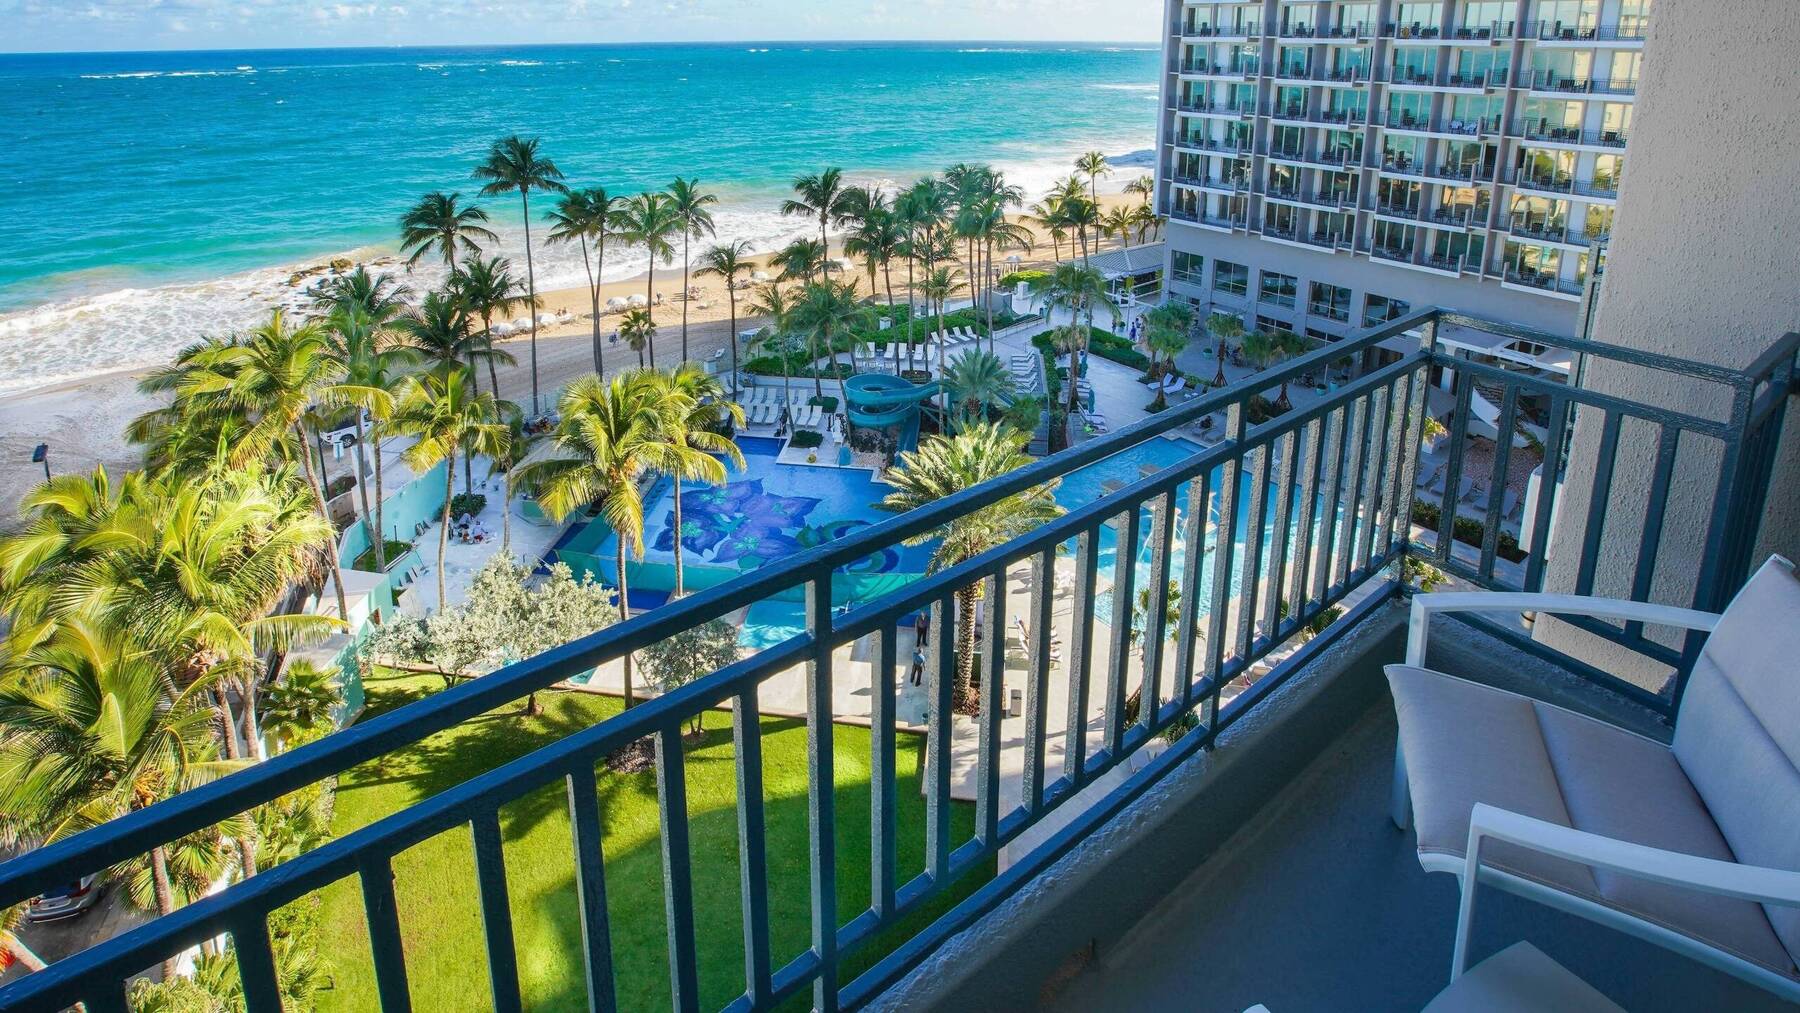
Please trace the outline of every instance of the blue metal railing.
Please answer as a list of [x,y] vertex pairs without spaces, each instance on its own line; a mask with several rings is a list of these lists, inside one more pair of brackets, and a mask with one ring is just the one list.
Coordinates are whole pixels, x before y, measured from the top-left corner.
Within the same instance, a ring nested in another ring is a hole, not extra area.
[[[1501,485],[1481,507],[1487,527],[1474,556],[1454,549],[1455,498],[1446,493],[1440,531],[1415,545],[1412,518],[1428,387],[1443,369],[1456,377],[1448,489],[1456,491],[1475,382],[1503,385],[1500,432],[1508,432],[1525,396],[1549,400],[1548,473],[1564,460],[1574,409],[1637,419],[1721,444],[1721,475],[1707,570],[1696,579],[1695,602],[1711,606],[1748,571],[1751,535],[1793,373],[1794,335],[1745,372],[1680,364],[1680,369],[1739,391],[1730,420],[1713,422],[1471,362],[1437,347],[1440,321],[1493,326],[1428,308],[1311,352],[1236,387],[1211,392],[1117,432],[456,687],[83,834],[0,864],[0,906],[17,902],[395,750],[683,630],[792,588],[805,588],[804,632],[248,879],[0,988],[0,1009],[124,1011],[129,976],[218,934],[231,934],[250,1010],[280,1009],[266,919],[272,911],[345,878],[360,882],[381,1008],[411,1008],[403,923],[393,884],[393,857],[435,835],[467,827],[472,837],[493,1008],[521,1007],[498,810],[529,792],[561,782],[567,793],[587,992],[592,1009],[616,1008],[596,768],[610,753],[648,736],[654,742],[671,996],[677,1009],[701,1007],[682,724],[718,706],[732,709],[744,951],[743,990],[728,1008],[764,1009],[807,993],[819,1009],[861,1006],[1128,803],[1162,772],[1207,745],[1345,627],[1341,624],[1259,678],[1256,665],[1357,590],[1354,620],[1396,593],[1389,567],[1414,553],[1481,584],[1507,586],[1510,573],[1497,563]],[[843,613],[830,607],[838,568],[984,507],[1218,414],[1224,414],[1222,441],[1072,509],[1034,532]],[[772,958],[760,722],[762,684],[799,664],[806,672],[810,935],[806,951],[780,967]],[[840,924],[832,718],[835,648],[872,639],[870,905]],[[963,877],[990,864],[998,850],[1177,721],[1198,721],[1165,755],[853,980],[842,981],[845,959]],[[902,882],[896,866],[897,623],[922,608],[931,614],[932,653],[923,780],[926,806],[924,871]],[[951,739],[958,591],[977,585],[986,590],[978,744],[974,836],[958,844],[951,833]],[[1029,576],[1022,768],[1017,804],[1003,806],[999,764],[1009,579]],[[1051,769],[1052,611],[1058,555],[1071,546],[1073,579],[1061,771]],[[1265,394],[1348,365],[1362,374],[1309,404],[1269,417]],[[1520,585],[1541,586],[1551,497],[1543,496]],[[1577,352],[1674,369],[1673,359],[1548,338]],[[1138,581],[1149,589],[1141,643],[1131,634]],[[1171,579],[1181,592],[1171,653],[1167,595]],[[1667,650],[1633,630],[1605,632],[1645,650]],[[1499,441],[1493,474],[1506,475],[1510,440]],[[1652,488],[1652,514],[1667,508],[1668,482]],[[1135,714],[1130,709],[1133,652],[1140,651]],[[1113,545],[1109,588],[1100,587],[1107,540]],[[1617,439],[1617,423],[1603,420],[1603,445]],[[1112,612],[1095,621],[1108,589]]]

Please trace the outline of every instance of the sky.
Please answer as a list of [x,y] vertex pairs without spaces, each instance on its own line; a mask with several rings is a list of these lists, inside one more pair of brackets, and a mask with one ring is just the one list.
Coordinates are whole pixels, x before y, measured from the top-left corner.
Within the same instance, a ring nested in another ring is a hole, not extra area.
[[0,52],[170,50],[354,46],[776,40],[935,40],[1155,41],[1164,0],[347,0],[0,0]]

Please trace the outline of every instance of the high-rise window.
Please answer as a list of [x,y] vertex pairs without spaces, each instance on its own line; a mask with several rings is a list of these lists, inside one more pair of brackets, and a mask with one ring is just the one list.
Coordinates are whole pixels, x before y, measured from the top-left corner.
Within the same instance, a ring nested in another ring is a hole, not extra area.
[[1296,304],[1297,280],[1294,276],[1273,272],[1263,271],[1260,276],[1258,300],[1287,308],[1293,308]]
[[1314,315],[1321,316],[1341,322],[1348,322],[1351,304],[1351,290],[1345,287],[1319,282],[1312,282],[1310,290],[1308,312]]
[[1363,319],[1363,327],[1373,327],[1405,315],[1410,312],[1410,304],[1406,301],[1372,293],[1366,295]]
[[1243,265],[1225,261],[1215,261],[1214,272],[1214,289],[1232,295],[1242,296],[1246,294],[1248,282],[1248,268]]

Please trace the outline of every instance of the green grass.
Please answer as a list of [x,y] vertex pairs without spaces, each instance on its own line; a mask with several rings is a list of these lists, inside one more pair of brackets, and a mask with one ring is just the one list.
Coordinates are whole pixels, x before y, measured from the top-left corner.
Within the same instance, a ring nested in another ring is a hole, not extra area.
[[[580,930],[565,793],[559,784],[523,797],[500,810],[524,1006],[534,1010],[586,1009]],[[334,830],[342,835],[619,712],[619,700],[585,694],[547,693],[542,717],[527,719],[517,707],[496,711],[352,770],[340,779]],[[437,1010],[486,1009],[490,1005],[482,928],[468,830],[461,827],[408,850],[394,860],[396,891],[414,1007]],[[599,778],[610,923],[620,1009],[669,1008],[668,965],[655,773],[619,775],[601,768]],[[701,1005],[717,1009],[743,990],[743,960],[734,752],[728,713],[706,714],[703,736],[689,741],[686,763]],[[801,721],[769,718],[762,722],[771,942],[775,968],[804,952],[810,940],[805,729]],[[870,900],[869,730],[834,726],[840,925],[862,912]],[[331,965],[333,987],[320,994],[322,1010],[361,1010],[374,1006],[374,981],[359,883],[352,877],[323,890],[321,953]],[[923,739],[902,735],[897,752],[898,862],[902,884],[924,867],[924,804],[920,789]],[[968,877],[847,960],[839,981],[845,983],[991,876],[991,867]],[[368,686],[371,716],[426,695],[442,685],[435,677],[375,677]],[[953,810],[954,844],[973,834],[973,807],[959,803]]]

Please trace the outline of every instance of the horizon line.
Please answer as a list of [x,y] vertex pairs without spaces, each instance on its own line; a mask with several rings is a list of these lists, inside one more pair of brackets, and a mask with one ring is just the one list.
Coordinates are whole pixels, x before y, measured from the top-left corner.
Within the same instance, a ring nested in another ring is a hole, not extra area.
[[1013,39],[991,38],[851,39],[845,38],[745,38],[739,39],[681,40],[525,42],[474,43],[439,43],[417,42],[359,45],[271,46],[76,50],[70,49],[0,50],[0,57],[26,56],[151,55],[272,52],[332,52],[387,51],[403,49],[456,49],[477,50],[574,47],[711,46],[768,45],[788,46],[799,45],[895,46],[902,45],[1001,44],[1015,46],[1132,46],[1162,49],[1159,39]]

